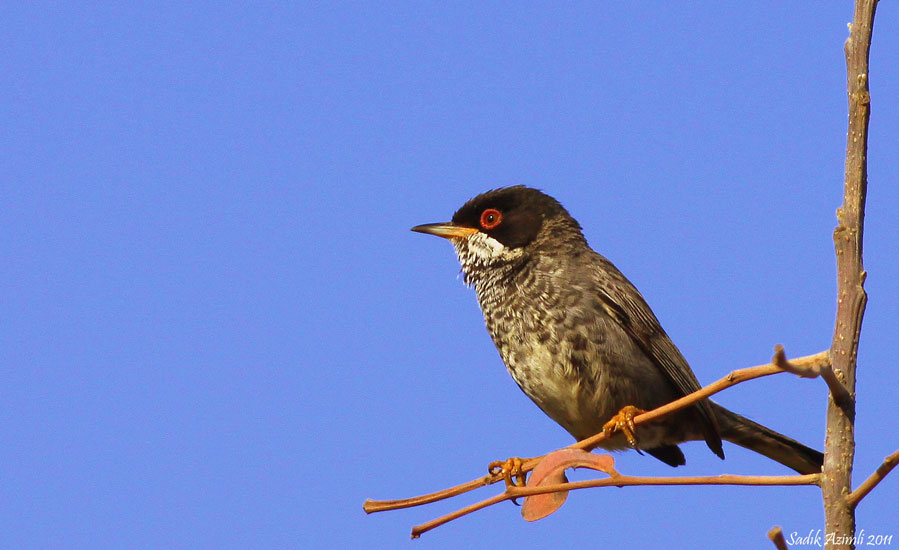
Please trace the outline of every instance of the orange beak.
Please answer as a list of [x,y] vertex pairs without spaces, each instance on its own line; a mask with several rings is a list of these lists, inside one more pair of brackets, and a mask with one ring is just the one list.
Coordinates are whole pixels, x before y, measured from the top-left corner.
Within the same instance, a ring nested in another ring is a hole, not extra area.
[[456,225],[451,222],[446,223],[436,223],[419,225],[410,229],[412,231],[422,233],[429,234],[448,239],[462,238],[466,238],[479,231],[473,228]]

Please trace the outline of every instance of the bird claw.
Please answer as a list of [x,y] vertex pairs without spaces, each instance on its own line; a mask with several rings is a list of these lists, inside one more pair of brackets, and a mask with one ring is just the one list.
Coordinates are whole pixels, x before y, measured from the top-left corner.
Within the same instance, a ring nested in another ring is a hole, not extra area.
[[497,461],[491,462],[488,466],[489,474],[495,477],[502,477],[505,481],[506,487],[523,487],[526,483],[526,473],[522,470],[523,460],[518,457],[513,457],[503,461]]
[[634,416],[647,412],[634,406],[628,405],[623,408],[607,422],[603,425],[603,431],[607,437],[611,437],[614,433],[619,431],[623,433],[630,447],[640,452],[635,434],[636,427],[634,421]]

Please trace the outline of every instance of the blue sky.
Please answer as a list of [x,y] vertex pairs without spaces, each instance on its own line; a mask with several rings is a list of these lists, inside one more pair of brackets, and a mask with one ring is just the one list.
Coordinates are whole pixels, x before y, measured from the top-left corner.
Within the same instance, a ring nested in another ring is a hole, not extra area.
[[[670,548],[726,540],[731,548],[759,548],[772,525],[803,534],[823,526],[821,497],[815,488],[632,488],[575,492],[561,512],[527,525],[512,504],[497,506],[409,542],[409,527],[493,493],[487,491],[423,508],[364,516],[364,498],[398,498],[435,490],[480,475],[492,459],[541,454],[572,441],[513,385],[487,335],[472,291],[463,287],[449,244],[407,231],[414,224],[446,220],[468,197],[497,186],[528,183],[557,197],[583,225],[588,239],[639,287],[703,383],[737,368],[767,362],[777,342],[795,357],[829,348],[835,309],[834,212],[841,202],[846,123],[844,42],[852,2],[676,3],[303,3],[152,5],[22,4],[3,8],[0,18],[0,179],[3,189],[0,283],[0,546],[8,548],[340,548],[574,547]],[[894,344],[899,310],[897,159],[899,10],[888,1],[880,6],[871,61],[872,114],[865,258],[869,299],[860,354],[856,479],[860,483],[899,443]],[[728,390],[718,401],[812,446],[823,447],[825,384],[781,375]],[[633,475],[788,474],[786,468],[728,444],[724,463],[695,442],[685,446],[688,466],[677,470],[631,452],[617,456],[619,470]],[[894,475],[860,505],[857,525],[867,533],[897,535]]]

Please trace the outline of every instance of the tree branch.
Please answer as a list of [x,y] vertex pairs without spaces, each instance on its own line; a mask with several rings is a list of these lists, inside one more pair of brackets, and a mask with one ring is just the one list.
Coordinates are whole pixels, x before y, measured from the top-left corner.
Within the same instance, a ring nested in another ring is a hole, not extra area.
[[[847,64],[847,84],[849,111],[843,204],[837,211],[838,225],[834,231],[838,289],[837,313],[831,352],[833,373],[853,397],[855,392],[857,351],[867,296],[863,287],[865,276],[862,259],[864,215],[866,195],[866,161],[870,104],[868,61],[877,0],[856,0],[853,22],[850,26],[850,35],[844,46]],[[854,427],[854,401],[838,404],[836,395],[831,395],[828,406],[822,489],[823,493],[827,533],[834,533],[839,544],[832,543],[827,546],[832,549],[851,549],[855,531],[854,509],[846,496],[851,492],[851,476],[855,450]]]
[[[784,372],[777,364],[767,364],[733,371],[723,378],[701,389],[675,401],[653,410],[634,417],[635,426],[651,421],[686,407],[737,384],[757,378]],[[465,493],[503,480],[503,476],[489,474],[456,486],[432,493],[406,499],[386,500],[377,500],[367,499],[363,504],[363,510],[367,513],[372,513],[418,506],[454,497]],[[794,359],[789,362],[796,368],[818,370],[830,364],[829,352],[826,351]],[[602,432],[592,437],[574,444],[568,447],[588,450],[593,448],[606,438]],[[543,456],[523,460],[522,472],[529,472],[538,464]]]
[[[723,378],[688,395],[663,406],[634,417],[634,424],[638,425],[655,420],[661,417],[696,403],[734,385],[750,380],[786,371],[773,361],[772,363],[733,371]],[[795,368],[809,372],[814,371],[821,371],[825,366],[830,367],[829,352],[825,351],[812,355],[798,358],[788,362]],[[601,433],[576,443],[570,447],[588,450],[594,448],[597,444],[605,439],[605,434]],[[783,352],[782,346],[778,346],[782,356]]]
[[696,485],[776,486],[819,485],[822,474],[808,474],[806,475],[772,476],[745,476],[733,475],[674,477],[648,477],[619,475],[606,478],[533,487],[507,487],[505,492],[414,527],[411,534],[412,538],[418,538],[424,533],[449,522],[482,509],[507,500],[533,495],[600,487]]
[[788,550],[788,547],[784,538],[782,528],[778,526],[774,526],[767,534],[768,538],[772,541],[778,550]]
[[859,487],[846,497],[846,504],[852,508],[855,508],[861,500],[877,486],[895,467],[899,461],[899,450],[885,458],[883,462],[868,479],[865,480]]
[[814,378],[820,376],[824,379],[828,386],[835,402],[842,407],[845,408],[851,404],[852,400],[852,396],[845,387],[837,378],[830,364],[817,366],[806,366],[797,364],[793,361],[787,360],[783,347],[779,344],[775,346],[775,352],[772,362],[785,371],[790,372],[804,378]]

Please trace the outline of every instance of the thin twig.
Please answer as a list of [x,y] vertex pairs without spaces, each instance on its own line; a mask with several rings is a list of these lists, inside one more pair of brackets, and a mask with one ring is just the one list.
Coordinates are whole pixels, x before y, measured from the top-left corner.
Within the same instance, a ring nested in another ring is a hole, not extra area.
[[781,476],[757,476],[725,474],[713,476],[683,476],[661,477],[627,476],[629,475],[619,475],[606,478],[556,484],[551,484],[534,487],[520,487],[514,486],[507,488],[506,494],[507,498],[517,498],[533,495],[598,487],[651,486],[696,485],[776,486],[818,485],[822,474],[789,475]]
[[461,517],[506,500],[540,494],[600,487],[649,486],[717,485],[758,486],[786,486],[819,485],[821,474],[808,474],[806,475],[774,476],[748,476],[732,475],[677,477],[648,477],[619,475],[607,478],[533,487],[508,487],[504,493],[497,495],[412,528],[412,538],[418,538],[424,533]]
[[367,499],[363,504],[363,509],[367,514],[379,512],[418,506],[454,497],[478,488],[486,486],[496,482],[495,476],[487,475],[450,488],[432,493],[406,499],[388,500],[376,501],[378,500]]
[[415,539],[420,537],[424,533],[449,522],[464,516],[508,499],[505,493],[502,493],[463,508],[425,523],[413,527],[411,534],[411,538]]
[[838,379],[836,374],[830,364],[825,367],[822,367],[820,372],[821,376],[827,384],[830,390],[834,403],[843,410],[848,415],[853,419],[855,409],[852,395],[843,383]]
[[782,527],[778,526],[774,526],[767,534],[768,538],[772,541],[778,550],[789,550],[783,535]]
[[[686,407],[737,384],[753,379],[784,372],[780,367],[773,363],[733,371],[723,378],[684,397],[658,408],[634,417],[634,424],[639,425],[656,419]],[[502,475],[486,475],[444,490],[406,499],[386,500],[377,500],[367,499],[363,504],[364,512],[369,513],[386,511],[423,505],[453,497],[503,480]],[[792,359],[789,363],[797,368],[808,369],[819,369],[824,365],[830,365],[829,353],[825,351],[811,355]],[[576,443],[568,447],[588,450],[594,448],[606,438],[603,432]],[[525,459],[522,466],[522,472],[529,472],[538,464],[543,456]]]
[[899,449],[897,451],[886,457],[883,462],[862,484],[846,497],[846,501],[849,507],[853,508],[885,478],[896,466],[899,461]]
[[844,408],[849,409],[847,405],[851,404],[852,396],[843,384],[839,381],[830,365],[800,366],[787,359],[782,345],[775,345],[775,353],[771,361],[785,371],[790,372],[804,378],[815,378],[820,376],[827,384],[833,397],[835,403]]
[[774,349],[774,354],[771,362],[783,370],[804,378],[815,378],[821,375],[821,368],[817,365],[799,365],[787,360],[783,345],[777,344]]
[[[638,425],[655,420],[661,417],[691,405],[732,386],[753,379],[785,372],[781,367],[773,363],[733,371],[723,378],[688,395],[663,406],[634,417],[634,424]],[[819,369],[824,365],[830,365],[829,352],[825,351],[819,353],[794,359],[790,363],[797,368],[808,370]],[[575,448],[590,449],[605,439],[605,434],[601,433],[571,445]]]

